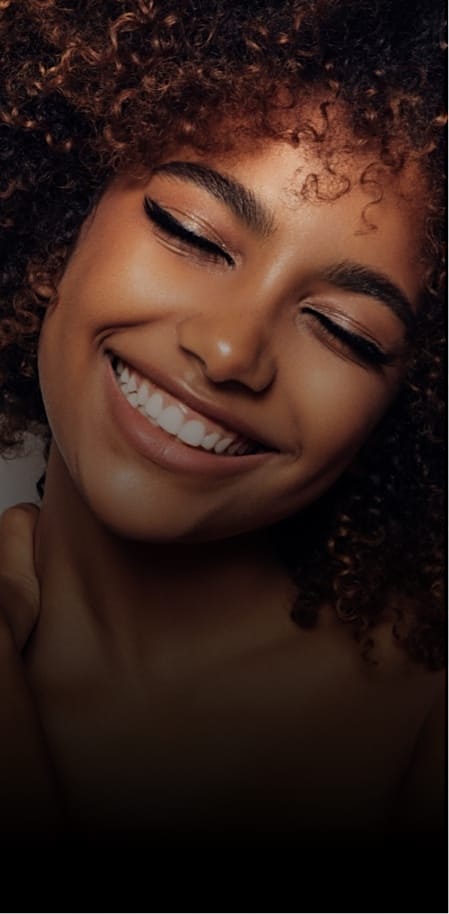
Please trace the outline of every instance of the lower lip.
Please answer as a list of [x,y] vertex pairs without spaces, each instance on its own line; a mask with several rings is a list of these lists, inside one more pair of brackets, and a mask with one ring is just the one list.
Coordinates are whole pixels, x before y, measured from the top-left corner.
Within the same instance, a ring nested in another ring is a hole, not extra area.
[[110,359],[106,356],[107,369],[106,386],[114,421],[132,447],[144,457],[169,470],[183,471],[189,474],[214,477],[225,477],[237,475],[260,466],[265,463],[274,456],[274,452],[265,452],[240,456],[230,456],[226,457],[188,446],[175,437],[170,435],[158,426],[154,425],[127,401],[120,389]]

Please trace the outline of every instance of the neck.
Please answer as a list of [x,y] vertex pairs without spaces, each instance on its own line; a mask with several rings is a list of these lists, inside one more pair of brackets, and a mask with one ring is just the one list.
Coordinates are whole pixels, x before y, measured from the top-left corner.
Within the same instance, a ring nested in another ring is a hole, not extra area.
[[[125,539],[107,529],[95,516],[74,486],[56,446],[53,443],[47,470],[44,496],[36,534],[36,565],[41,586],[44,607],[58,606],[59,618],[89,614],[119,640],[124,638],[140,644],[158,639],[189,636],[189,640],[223,628],[227,630],[236,623],[241,626],[257,618],[263,629],[264,607],[277,602],[277,611],[285,615],[281,602],[290,590],[285,574],[272,555],[267,534],[258,532],[220,541],[193,544],[136,542]],[[64,609],[60,604],[64,594]]]

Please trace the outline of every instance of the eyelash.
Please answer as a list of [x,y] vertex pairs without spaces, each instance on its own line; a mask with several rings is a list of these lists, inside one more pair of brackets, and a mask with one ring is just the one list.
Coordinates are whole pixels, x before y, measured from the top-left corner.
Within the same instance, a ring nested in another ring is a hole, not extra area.
[[364,362],[375,367],[382,367],[388,365],[392,362],[392,358],[374,343],[366,338],[353,333],[332,320],[326,315],[308,306],[301,308],[302,313],[309,314],[319,322],[321,333],[332,340],[336,340],[346,348],[350,350]]
[[200,251],[205,255],[210,255],[207,259],[211,259],[225,261],[228,266],[234,266],[234,260],[226,251],[217,244],[207,238],[188,229],[174,217],[171,213],[159,206],[156,202],[146,196],[144,202],[144,208],[147,216],[158,228],[168,235],[176,238],[180,241]]
[[[202,253],[207,254],[215,260],[225,261],[228,266],[234,266],[234,260],[228,253],[218,245],[203,236],[189,230],[170,213],[161,207],[149,197],[144,197],[144,208],[147,216],[160,230]],[[375,367],[381,367],[390,364],[392,360],[383,350],[370,340],[351,332],[330,319],[327,315],[308,306],[301,308],[302,313],[309,314],[318,321],[322,335],[334,341],[336,340],[346,348],[353,352],[364,362]]]

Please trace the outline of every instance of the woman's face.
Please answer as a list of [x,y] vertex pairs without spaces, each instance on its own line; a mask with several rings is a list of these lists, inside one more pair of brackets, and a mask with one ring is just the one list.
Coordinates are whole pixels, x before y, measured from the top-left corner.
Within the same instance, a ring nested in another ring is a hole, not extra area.
[[[39,358],[41,383],[54,441],[74,483],[91,510],[107,526],[125,537],[164,541],[219,538],[262,527],[300,510],[326,490],[352,461],[395,395],[401,376],[401,352],[421,283],[415,214],[395,186],[384,177],[382,200],[378,185],[358,181],[365,163],[344,164],[353,181],[353,189],[331,202],[300,194],[307,175],[321,173],[321,189],[331,193],[318,157],[285,144],[267,143],[259,151],[236,158],[202,157],[185,148],[162,165],[145,183],[121,178],[111,185],[86,223],[61,281],[57,303],[48,310],[42,331]],[[406,175],[401,189],[411,189]]]

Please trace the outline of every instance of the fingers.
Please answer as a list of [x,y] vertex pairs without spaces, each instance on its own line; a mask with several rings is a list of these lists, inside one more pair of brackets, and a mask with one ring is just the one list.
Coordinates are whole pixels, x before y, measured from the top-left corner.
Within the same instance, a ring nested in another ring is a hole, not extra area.
[[22,650],[37,620],[39,612],[39,586],[34,567],[34,536],[39,510],[34,504],[22,503],[5,511],[0,517],[0,610],[10,629],[17,648]]

